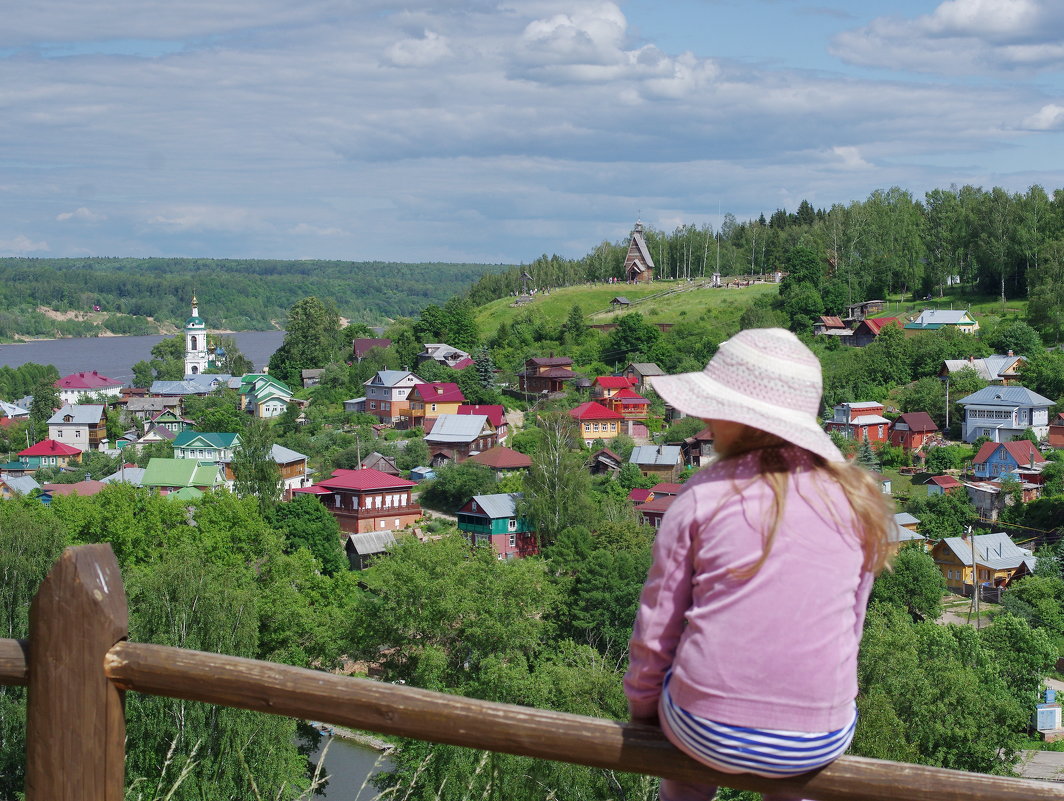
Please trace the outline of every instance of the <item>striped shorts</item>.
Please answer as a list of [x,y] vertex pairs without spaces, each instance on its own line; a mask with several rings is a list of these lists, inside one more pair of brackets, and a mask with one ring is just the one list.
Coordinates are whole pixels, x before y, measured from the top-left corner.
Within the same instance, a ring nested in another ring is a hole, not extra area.
[[852,740],[857,720],[856,703],[851,721],[840,729],[828,732],[804,732],[751,728],[719,723],[696,716],[674,705],[668,691],[670,675],[666,676],[660,704],[661,722],[681,748],[692,757],[712,768],[728,773],[747,773],[770,778],[798,775],[827,765],[843,754]]

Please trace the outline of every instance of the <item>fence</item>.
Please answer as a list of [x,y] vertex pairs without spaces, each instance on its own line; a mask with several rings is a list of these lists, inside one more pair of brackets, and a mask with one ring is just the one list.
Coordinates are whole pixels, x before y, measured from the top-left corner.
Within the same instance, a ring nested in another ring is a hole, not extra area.
[[460,697],[248,659],[126,641],[128,630],[127,606],[118,566],[108,545],[90,545],[67,549],[42,584],[31,606],[29,641],[0,640],[0,683],[28,685],[26,777],[26,801],[122,801],[124,789],[125,727],[122,693],[129,691],[210,703],[437,742],[682,780],[720,783],[737,788],[789,794],[826,801],[866,799],[870,801],[1033,801],[1064,798],[1064,787],[1052,783],[968,773],[847,756],[819,771],[785,781],[716,773],[679,753],[656,728]]

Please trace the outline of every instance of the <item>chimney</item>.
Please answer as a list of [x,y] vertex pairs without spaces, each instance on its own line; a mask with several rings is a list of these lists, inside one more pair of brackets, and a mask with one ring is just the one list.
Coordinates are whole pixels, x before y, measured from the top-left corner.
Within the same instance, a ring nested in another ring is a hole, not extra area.
[[1012,349],[1007,350],[1007,354],[1009,357],[1013,357],[1014,355],[1014,353]]

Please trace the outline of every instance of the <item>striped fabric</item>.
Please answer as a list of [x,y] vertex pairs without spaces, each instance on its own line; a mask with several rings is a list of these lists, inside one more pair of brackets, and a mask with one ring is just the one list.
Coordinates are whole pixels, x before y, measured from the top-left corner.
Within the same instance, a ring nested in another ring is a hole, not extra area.
[[726,773],[748,773],[768,778],[798,775],[827,765],[843,754],[852,740],[857,720],[856,704],[851,722],[843,728],[829,732],[800,732],[750,728],[719,723],[696,716],[674,705],[668,691],[668,675],[663,689],[661,708],[663,722],[691,756],[711,767]]

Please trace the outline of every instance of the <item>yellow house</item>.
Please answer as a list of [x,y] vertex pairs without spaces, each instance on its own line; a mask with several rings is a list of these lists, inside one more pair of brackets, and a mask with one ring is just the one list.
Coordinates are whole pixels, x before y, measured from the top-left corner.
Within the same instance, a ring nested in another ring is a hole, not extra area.
[[459,406],[465,403],[464,396],[456,383],[451,382],[416,383],[409,396],[409,413],[411,426],[424,426],[427,421],[436,419],[442,414],[457,414]]
[[620,432],[620,426],[623,419],[622,415],[595,401],[590,401],[581,404],[577,407],[569,411],[569,415],[577,422],[581,436],[587,445],[597,440],[613,440]]
[[934,545],[931,551],[932,558],[939,567],[950,591],[967,594],[972,586],[973,562],[978,584],[993,587],[1004,587],[1017,578],[1033,573],[1036,560],[1030,551],[1014,544],[1007,534],[999,532],[992,534],[945,538]]

